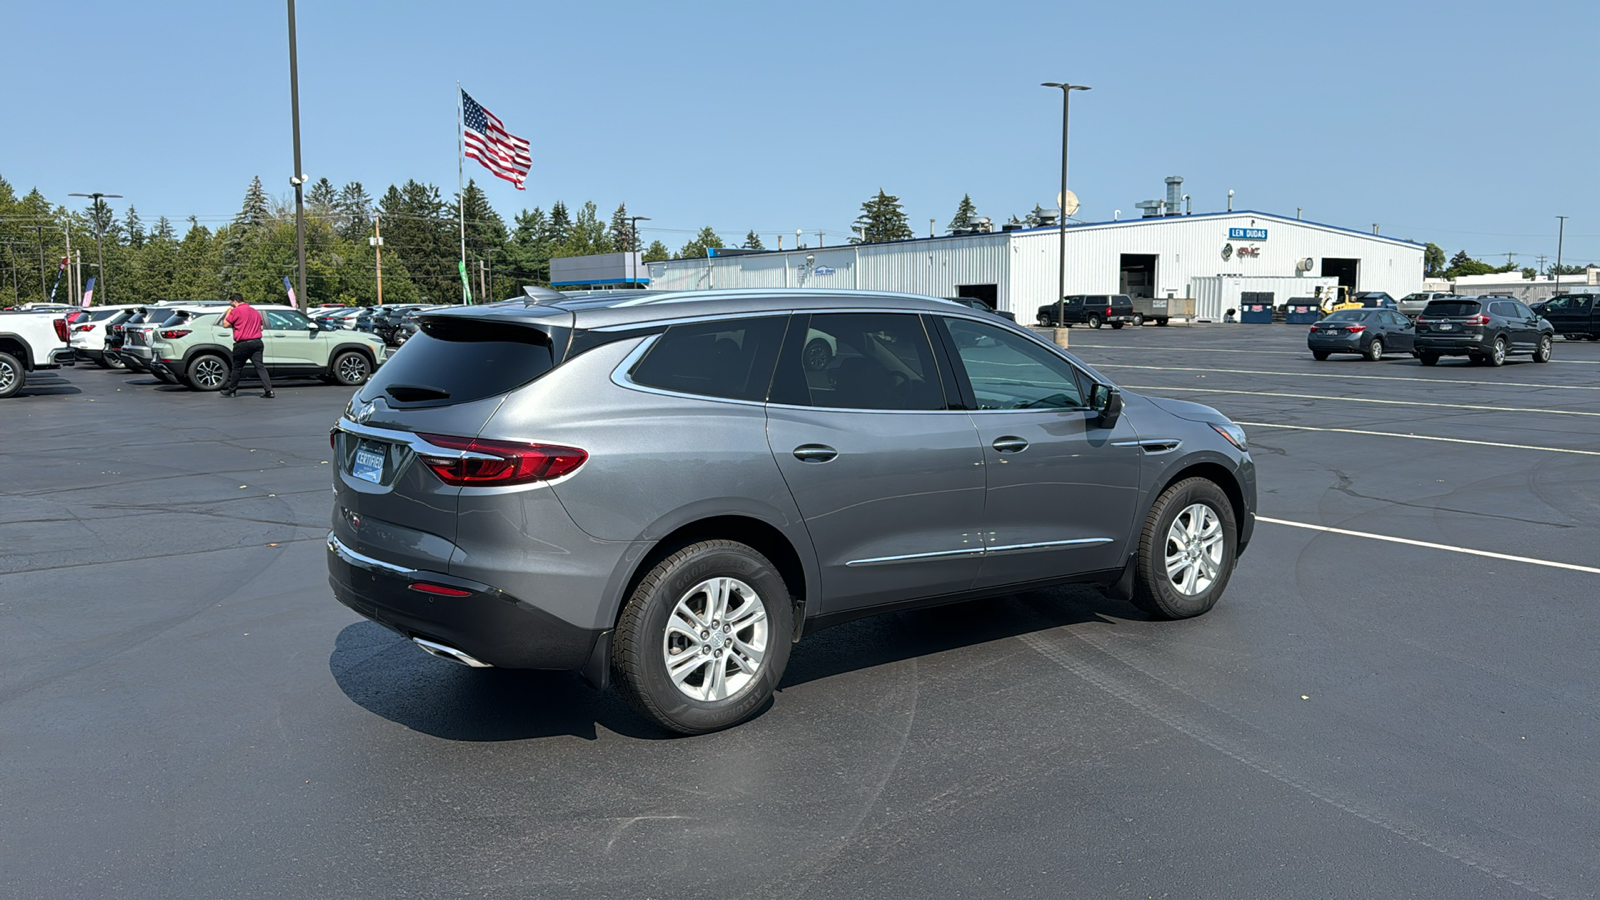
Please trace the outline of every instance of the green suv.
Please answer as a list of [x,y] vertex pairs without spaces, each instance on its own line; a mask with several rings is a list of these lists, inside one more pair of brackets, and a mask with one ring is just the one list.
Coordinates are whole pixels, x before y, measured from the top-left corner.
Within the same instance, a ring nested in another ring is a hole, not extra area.
[[[326,330],[299,311],[283,306],[256,306],[264,318],[263,360],[272,378],[311,376],[346,386],[362,385],[386,358],[386,347],[380,338],[366,333]],[[159,374],[163,372],[199,391],[216,391],[224,386],[232,366],[232,329],[219,325],[227,309],[182,312],[152,334],[154,355],[150,365]],[[247,366],[243,376],[254,377],[253,368]]]

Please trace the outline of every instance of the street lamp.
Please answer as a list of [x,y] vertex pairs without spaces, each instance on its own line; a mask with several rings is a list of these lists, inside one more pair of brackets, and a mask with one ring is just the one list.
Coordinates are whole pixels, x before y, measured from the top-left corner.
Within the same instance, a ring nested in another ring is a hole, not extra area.
[[90,193],[72,193],[68,196],[91,198],[95,213],[94,220],[96,232],[97,256],[97,266],[102,292],[102,306],[109,302],[109,293],[103,258],[102,227],[99,212],[103,198],[115,198],[120,199],[122,195],[109,194],[98,192]]
[[298,89],[295,8],[294,0],[287,0],[288,33],[294,172],[290,180],[295,192],[296,247],[297,265],[297,294],[302,303],[310,304],[306,293],[306,271],[305,256],[303,186],[309,178],[302,172]]
[[637,221],[649,221],[651,217],[643,216],[630,216],[629,219],[632,236],[633,266],[633,280],[636,285],[638,281],[638,263],[642,256],[637,225]]
[[1564,240],[1564,226],[1565,220],[1569,216],[1562,215],[1558,215],[1559,224],[1558,239],[1558,250],[1554,280],[1553,294],[1560,294],[1560,281],[1562,266],[1562,255]]
[[1059,254],[1056,324],[1060,326],[1064,324],[1064,311],[1066,210],[1065,212],[1067,185],[1069,101],[1071,92],[1075,90],[1084,91],[1091,90],[1088,86],[1049,82],[1040,85],[1050,88],[1056,88],[1062,91],[1063,102],[1060,195],[1058,206]]

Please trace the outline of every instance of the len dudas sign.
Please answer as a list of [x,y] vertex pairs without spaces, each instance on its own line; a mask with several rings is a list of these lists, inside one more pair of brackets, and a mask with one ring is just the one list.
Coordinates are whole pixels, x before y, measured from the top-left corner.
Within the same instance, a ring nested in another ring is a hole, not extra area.
[[1267,229],[1261,228],[1230,228],[1228,235],[1229,240],[1263,241],[1267,239],[1268,234]]

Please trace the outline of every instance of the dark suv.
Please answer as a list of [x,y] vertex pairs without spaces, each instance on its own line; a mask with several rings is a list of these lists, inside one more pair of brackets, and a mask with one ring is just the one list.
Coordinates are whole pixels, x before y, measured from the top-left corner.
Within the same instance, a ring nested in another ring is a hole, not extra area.
[[1415,320],[1414,355],[1426,366],[1436,365],[1441,356],[1467,356],[1472,363],[1499,367],[1511,354],[1528,354],[1537,363],[1548,362],[1551,357],[1554,327],[1519,300],[1490,296],[1455,297],[1430,301]]
[[1071,583],[1097,584],[1160,619],[1200,615],[1219,599],[1253,528],[1257,480],[1243,430],[1211,407],[1123,392],[1096,371],[1016,324],[938,299],[844,291],[724,290],[591,299],[519,301],[424,312],[419,331],[355,394],[332,434],[334,494],[327,562],[336,599],[436,655],[469,666],[578,670],[599,687],[614,676],[632,705],[668,729],[694,734],[736,724],[760,710],[782,678],[791,643],[820,628],[868,615]]
[[[1049,304],[1038,307],[1037,322],[1040,326],[1059,326],[1070,327],[1074,324],[1084,324],[1097,329],[1108,322],[1115,329],[1119,329],[1125,324],[1135,322],[1135,311],[1129,295],[1113,295],[1067,295],[1062,304]],[[1060,312],[1060,321],[1056,320]]]

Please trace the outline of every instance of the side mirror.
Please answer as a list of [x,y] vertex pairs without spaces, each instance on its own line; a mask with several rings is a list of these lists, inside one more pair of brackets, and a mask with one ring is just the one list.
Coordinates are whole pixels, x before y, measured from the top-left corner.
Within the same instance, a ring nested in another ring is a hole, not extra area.
[[1090,408],[1099,412],[1099,426],[1107,428],[1113,427],[1120,416],[1122,409],[1122,400],[1120,391],[1114,386],[1096,383],[1091,390],[1090,399]]

